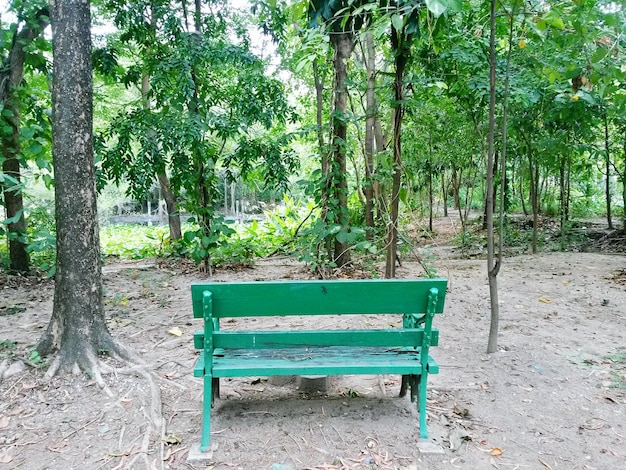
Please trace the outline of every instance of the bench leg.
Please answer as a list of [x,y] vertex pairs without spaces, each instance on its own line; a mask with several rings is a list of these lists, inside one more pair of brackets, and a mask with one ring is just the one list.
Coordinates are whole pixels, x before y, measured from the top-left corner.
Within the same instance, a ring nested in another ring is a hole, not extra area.
[[403,375],[402,377],[400,393],[399,392],[399,397],[403,397],[407,395],[406,394],[410,384],[410,376],[408,375]]
[[420,424],[420,438],[424,439],[428,439],[427,422],[427,414],[426,410],[427,398],[427,373],[423,373],[420,378],[419,383],[418,404]]
[[200,450],[202,452],[208,452],[210,445],[210,426],[211,410],[213,398],[213,390],[212,385],[214,379],[209,375],[205,373],[204,380],[203,411],[203,415],[202,432]]
[[220,385],[219,378],[213,378],[212,381],[213,390],[211,403],[211,407],[215,406],[214,405],[215,398],[219,399],[220,397]]
[[402,380],[400,392],[399,396],[402,397],[406,396],[407,391],[410,389],[410,398],[412,403],[419,402],[419,390],[418,386],[420,379],[420,375],[411,374],[409,375],[403,375]]

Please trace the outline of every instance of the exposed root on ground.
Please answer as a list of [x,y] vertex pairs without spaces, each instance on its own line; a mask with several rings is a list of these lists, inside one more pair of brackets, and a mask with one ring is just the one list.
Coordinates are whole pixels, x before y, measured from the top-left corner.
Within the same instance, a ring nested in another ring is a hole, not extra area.
[[9,361],[6,359],[5,359],[0,362],[0,383],[1,383],[5,374],[9,367]]
[[[46,372],[45,377],[48,381],[58,374],[68,372],[78,375],[82,372],[92,379],[110,398],[117,398],[105,380],[104,375],[109,374],[116,376],[121,374],[137,376],[146,380],[149,386],[149,399],[145,404],[144,410],[147,419],[141,439],[141,448],[126,455],[130,459],[123,464],[123,468],[135,468],[143,462],[146,469],[155,468],[154,463],[149,460],[150,443],[157,441],[163,443],[163,438],[165,434],[165,421],[162,415],[162,409],[161,390],[157,382],[158,378],[152,368],[128,348],[114,339],[106,332],[103,336],[79,339],[69,344],[65,344],[57,351]],[[38,350],[45,352],[50,352],[52,343],[43,342]],[[104,358],[111,358],[125,365],[117,368]],[[164,448],[161,444],[160,461],[162,467]]]

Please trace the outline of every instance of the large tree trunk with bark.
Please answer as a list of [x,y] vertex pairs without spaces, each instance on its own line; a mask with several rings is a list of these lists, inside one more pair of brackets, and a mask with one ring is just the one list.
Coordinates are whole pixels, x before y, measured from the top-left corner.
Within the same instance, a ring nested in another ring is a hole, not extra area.
[[[353,34],[348,31],[332,34],[331,39],[335,53],[334,59],[335,79],[335,95],[333,119],[333,159],[331,163],[330,176],[333,182],[332,186],[333,198],[337,206],[332,208],[334,222],[341,226],[341,230],[347,232],[349,228],[349,217],[347,205],[348,188],[347,181],[346,147],[347,143],[347,63],[354,47],[354,41]],[[339,268],[345,265],[350,261],[349,244],[335,237],[333,260]]]
[[2,171],[17,182],[16,187],[4,186],[3,190],[6,218],[14,221],[8,224],[8,230],[12,234],[9,238],[9,247],[10,269],[17,272],[29,272],[29,256],[26,249],[27,245],[26,235],[27,227],[24,211],[23,197],[20,185],[21,181],[21,176],[19,156],[20,152],[20,99],[18,95],[24,72],[25,49],[48,25],[49,10],[45,8],[38,11],[32,21],[27,22],[19,32],[15,32],[9,54],[0,72],[0,102],[3,106],[3,123],[11,128],[11,132],[2,132],[2,151],[4,160],[2,166]]
[[91,44],[90,31],[90,2],[82,0],[55,0],[50,3],[53,37],[54,79],[53,94],[53,161],[55,172],[55,199],[57,238],[57,269],[52,318],[36,349],[42,357],[58,352],[48,372],[49,377],[59,371],[84,370],[104,386],[98,367],[98,355],[109,354],[129,359],[129,353],[113,339],[106,327],[102,297],[102,282],[100,262],[99,232],[97,214],[92,125],[93,121]]

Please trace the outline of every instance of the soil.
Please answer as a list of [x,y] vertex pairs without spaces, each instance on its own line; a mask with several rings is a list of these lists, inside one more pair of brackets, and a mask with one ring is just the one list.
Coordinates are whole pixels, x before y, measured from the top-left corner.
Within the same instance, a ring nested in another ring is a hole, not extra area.
[[[258,377],[222,381],[221,397],[213,411],[212,438],[217,446],[210,461],[187,463],[187,453],[200,439],[202,382],[191,375],[197,354],[191,336],[201,325],[191,314],[189,283],[207,278],[190,265],[146,261],[109,263],[104,267],[106,312],[112,334],[146,360],[146,369],[134,368],[106,357],[102,361],[115,369],[105,377],[109,390],[102,390],[86,375],[45,378],[45,362],[29,353],[48,322],[52,309],[53,283],[5,276],[0,287],[0,405],[0,469],[402,469],[626,469],[626,256],[618,254],[580,253],[523,254],[505,259],[499,277],[501,315],[498,353],[486,354],[490,315],[485,260],[438,256],[451,251],[439,240],[428,240],[438,257],[427,262],[450,281],[445,313],[434,320],[440,332],[440,345],[431,352],[440,365],[440,374],[430,376],[428,414],[430,436],[440,453],[422,453],[418,448],[418,413],[411,401],[398,398],[399,376],[333,376],[324,394],[304,393],[292,382],[283,383]],[[219,269],[213,278],[218,281],[241,280],[306,279],[312,276],[305,267],[286,257],[258,261],[252,269]],[[416,261],[403,261],[398,278],[423,277],[425,268]],[[266,319],[265,327],[277,324],[276,319]],[[340,325],[336,318],[324,327]]]

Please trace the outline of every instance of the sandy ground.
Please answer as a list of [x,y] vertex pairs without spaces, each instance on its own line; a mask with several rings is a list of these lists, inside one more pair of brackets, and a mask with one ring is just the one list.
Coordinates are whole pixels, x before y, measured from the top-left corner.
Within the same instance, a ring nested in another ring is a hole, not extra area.
[[[431,376],[428,400],[429,432],[442,454],[423,454],[418,449],[418,415],[414,404],[398,397],[399,376],[332,376],[327,394],[320,396],[301,393],[293,382],[279,385],[265,378],[233,379],[222,383],[222,397],[213,411],[213,440],[218,446],[209,462],[187,464],[187,452],[200,438],[202,383],[191,375],[196,356],[191,337],[201,323],[191,317],[189,284],[203,278],[196,270],[148,262],[105,265],[106,308],[112,333],[146,360],[150,374],[106,359],[117,371],[106,376],[109,395],[85,376],[44,378],[45,367],[21,363],[46,326],[52,310],[52,283],[4,278],[0,298],[0,370],[6,374],[0,385],[0,469],[9,469],[339,469],[626,469],[626,256],[585,253],[558,253],[506,258],[499,278],[501,313],[498,353],[486,355],[490,312],[484,260],[443,259],[433,262],[441,276],[449,279],[446,312],[434,321],[440,332],[440,345],[431,352],[441,366],[440,374]],[[284,257],[260,261],[253,269],[217,271],[216,280],[262,280],[311,277],[304,267]],[[404,262],[397,275],[403,278],[423,276],[423,269],[417,262]]]

